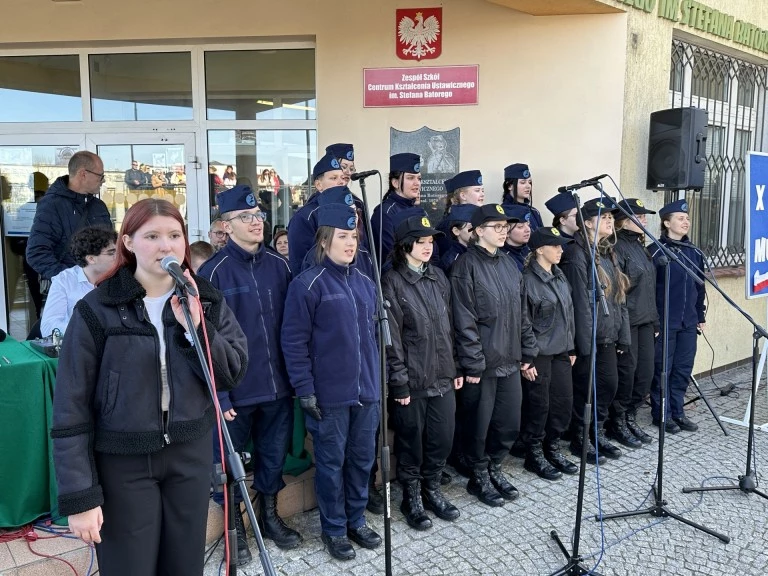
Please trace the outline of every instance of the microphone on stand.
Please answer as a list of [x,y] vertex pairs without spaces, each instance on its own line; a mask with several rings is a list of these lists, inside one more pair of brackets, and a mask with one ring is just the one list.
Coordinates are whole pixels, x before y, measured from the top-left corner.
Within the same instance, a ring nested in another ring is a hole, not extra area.
[[608,174],[603,174],[584,180],[579,183],[570,185],[562,186],[558,188],[558,193],[570,193],[576,190],[586,187],[592,186],[602,179],[608,176]]
[[354,181],[360,180],[379,173],[379,170],[368,170],[370,171],[359,172],[353,173],[350,177],[351,180]]
[[194,286],[186,277],[177,259],[174,255],[169,255],[161,260],[161,267],[172,276],[178,286],[186,291],[191,296],[196,297],[198,293]]

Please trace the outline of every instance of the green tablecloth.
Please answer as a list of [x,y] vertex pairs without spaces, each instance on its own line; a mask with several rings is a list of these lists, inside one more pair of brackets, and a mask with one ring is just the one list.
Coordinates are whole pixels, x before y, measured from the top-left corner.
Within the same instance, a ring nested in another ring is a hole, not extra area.
[[[49,513],[54,517],[58,516],[56,504],[57,494],[52,455],[52,442],[49,435],[57,361],[33,350],[27,342],[18,342],[9,337],[0,344],[0,528],[21,526]],[[9,365],[3,357],[9,360]]]

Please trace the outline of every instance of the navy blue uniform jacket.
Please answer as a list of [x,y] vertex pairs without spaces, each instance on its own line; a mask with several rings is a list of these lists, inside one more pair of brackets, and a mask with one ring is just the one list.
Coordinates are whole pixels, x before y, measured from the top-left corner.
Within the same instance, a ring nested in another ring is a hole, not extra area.
[[[704,284],[697,284],[675,261],[670,261],[670,284],[669,301],[670,305],[668,321],[670,330],[687,330],[694,329],[698,323],[705,323],[705,309],[704,302],[706,290]],[[661,236],[659,240],[674,252],[678,253],[680,259],[688,268],[698,272],[702,279],[704,274],[704,265],[702,253],[691,243],[686,235],[681,241],[672,240],[665,236]],[[664,254],[656,247],[651,245],[650,249],[656,269],[656,303],[660,321],[664,322],[664,294],[665,272],[664,267],[659,264],[659,258]]]
[[380,268],[383,269],[389,255],[394,245],[394,231],[393,217],[398,213],[404,210],[414,207],[414,200],[409,200],[393,192],[387,195],[382,202],[373,211],[371,219],[371,224],[373,236],[372,242],[376,251]]
[[283,317],[285,299],[292,276],[288,263],[283,257],[262,245],[255,254],[248,253],[231,239],[223,248],[201,266],[197,274],[208,280],[221,291],[228,305],[233,311],[247,339],[249,363],[247,372],[239,387],[231,391],[218,393],[220,405],[223,411],[240,406],[249,406],[290,396],[292,392],[287,376],[280,343],[280,333]]
[[298,397],[316,394],[319,406],[332,407],[351,406],[361,402],[377,402],[380,397],[379,355],[374,318],[376,307],[375,285],[372,279],[364,274],[355,266],[340,266],[325,258],[323,262],[303,272],[295,278],[289,287],[282,330],[282,345],[290,381]]

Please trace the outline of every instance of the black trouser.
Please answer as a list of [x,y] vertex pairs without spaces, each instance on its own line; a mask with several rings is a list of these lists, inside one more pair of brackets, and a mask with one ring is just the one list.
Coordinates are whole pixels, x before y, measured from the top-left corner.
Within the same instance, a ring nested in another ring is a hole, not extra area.
[[[452,461],[457,460],[463,457],[464,445],[463,447],[464,429],[463,423],[464,413],[464,405],[463,401],[464,393],[464,387],[454,391],[456,407],[454,421],[454,433],[450,457]],[[467,385],[465,377],[463,386]]]
[[439,481],[447,458],[450,453],[453,440],[455,417],[455,396],[452,390],[441,396],[411,398],[409,404],[404,406],[397,403],[394,410],[395,429],[399,439],[399,448],[396,473],[398,481],[405,483],[411,480]]
[[538,375],[534,383],[522,377],[522,412],[525,416],[521,422],[520,440],[528,447],[539,445],[544,441],[558,440],[570,423],[573,400],[572,370],[569,356],[565,353],[553,356],[539,355],[534,362]]
[[655,343],[653,322],[637,326],[631,326],[631,346],[629,352],[617,356],[618,386],[614,400],[611,405],[609,415],[610,420],[620,421],[624,416],[626,412],[638,407],[649,393],[654,371],[654,351]]
[[[610,406],[615,396],[618,385],[617,355],[614,342],[609,344],[598,344],[596,351],[596,367],[595,371],[597,386],[597,394],[594,403],[597,409],[597,421],[600,425],[606,420]],[[574,388],[572,422],[572,429],[577,430],[584,425],[583,413],[588,391],[591,385],[589,379],[590,355],[578,357],[573,367],[573,380]]]
[[172,443],[154,454],[129,456],[95,453],[96,465],[104,496],[103,513],[104,521],[101,531],[102,543],[96,545],[100,573],[104,576],[153,576],[202,575],[212,462],[212,446],[210,434],[206,433],[203,437],[187,443]]
[[468,465],[475,469],[487,468],[489,461],[500,464],[511,447],[519,432],[522,394],[519,369],[511,375],[505,377],[483,376],[478,384],[465,383],[463,396],[464,412],[464,451]]

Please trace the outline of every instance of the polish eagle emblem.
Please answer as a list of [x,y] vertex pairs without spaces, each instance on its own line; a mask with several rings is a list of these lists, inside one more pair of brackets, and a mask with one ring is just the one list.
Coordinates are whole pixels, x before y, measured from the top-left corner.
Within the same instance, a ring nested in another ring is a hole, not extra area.
[[423,11],[417,11],[414,18],[404,14],[398,21],[397,33],[398,37],[398,56],[402,59],[414,59],[418,60],[435,58],[439,56],[441,51],[440,41],[441,27],[437,14],[430,15],[425,18]]

